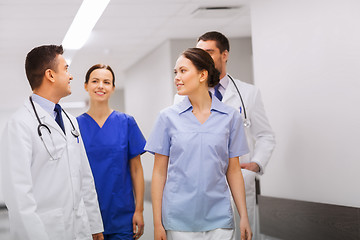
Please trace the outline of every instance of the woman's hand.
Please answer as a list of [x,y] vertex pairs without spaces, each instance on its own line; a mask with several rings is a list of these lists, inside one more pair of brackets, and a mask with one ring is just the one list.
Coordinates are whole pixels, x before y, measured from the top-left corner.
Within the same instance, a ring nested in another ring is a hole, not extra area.
[[166,237],[166,232],[163,226],[161,225],[162,226],[154,227],[154,240],[164,240],[168,239]]
[[240,221],[241,240],[251,240],[252,238],[252,233],[249,222],[247,218],[241,218]]
[[95,233],[97,234],[92,234],[93,240],[104,240],[103,233]]
[[134,239],[138,239],[143,235],[144,231],[144,226],[143,213],[139,211],[135,211],[133,217],[133,227]]

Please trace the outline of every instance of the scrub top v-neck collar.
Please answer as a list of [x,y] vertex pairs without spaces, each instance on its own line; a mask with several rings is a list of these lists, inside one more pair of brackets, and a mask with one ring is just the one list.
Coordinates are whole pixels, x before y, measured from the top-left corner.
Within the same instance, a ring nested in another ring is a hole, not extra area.
[[106,124],[111,117],[115,111],[113,110],[107,118],[102,126],[101,126],[96,122],[94,118],[89,115],[88,113],[84,113],[85,115],[86,116],[90,118],[99,128],[100,129],[102,129]]
[[197,125],[202,126],[206,125],[209,120],[212,116],[213,115],[212,112],[215,111],[222,113],[227,114],[230,112],[222,106],[222,104],[216,97],[214,98],[212,93],[210,92],[209,92],[211,99],[212,103],[211,101],[210,115],[209,116],[204,123],[201,123],[192,112],[193,108],[193,107],[187,95],[186,97],[179,105],[178,111],[179,115],[183,114],[190,111],[191,114],[194,121],[195,123],[196,121]]

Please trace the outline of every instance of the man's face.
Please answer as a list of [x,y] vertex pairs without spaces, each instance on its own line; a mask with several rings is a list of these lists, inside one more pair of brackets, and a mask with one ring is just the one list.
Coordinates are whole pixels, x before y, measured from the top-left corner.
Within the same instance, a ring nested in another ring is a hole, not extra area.
[[52,70],[52,73],[55,80],[55,85],[57,93],[60,98],[70,95],[71,93],[70,81],[74,78],[72,76],[68,71],[68,65],[62,55],[57,55],[56,60],[56,65],[55,67],[56,71]]
[[212,40],[205,41],[201,40],[197,43],[196,47],[204,50],[210,54],[210,55],[213,59],[215,64],[215,68],[220,72],[220,75],[226,74],[224,72],[225,70],[226,72],[227,51],[226,50],[221,53],[219,48],[217,48],[216,43],[216,41]]

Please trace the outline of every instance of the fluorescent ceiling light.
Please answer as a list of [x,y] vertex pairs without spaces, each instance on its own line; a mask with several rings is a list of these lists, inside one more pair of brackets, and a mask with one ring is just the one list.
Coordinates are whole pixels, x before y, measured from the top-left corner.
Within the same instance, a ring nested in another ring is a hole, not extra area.
[[71,25],[66,34],[62,44],[65,49],[80,49],[86,42],[92,30],[95,25],[110,1],[111,0],[83,0],[82,4],[79,9]]
[[242,13],[240,12],[244,9],[240,6],[222,6],[218,7],[201,7],[197,9],[192,13],[193,17],[198,18],[230,18],[237,14]]

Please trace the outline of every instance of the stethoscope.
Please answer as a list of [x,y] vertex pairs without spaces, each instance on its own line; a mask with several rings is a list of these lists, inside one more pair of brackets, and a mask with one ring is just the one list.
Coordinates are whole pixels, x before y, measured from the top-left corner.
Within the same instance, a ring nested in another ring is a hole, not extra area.
[[[247,117],[245,106],[243,101],[242,96],[235,82],[232,77],[228,74],[227,75],[230,79],[234,85],[237,91],[241,101],[243,111],[244,115],[244,123],[243,121],[244,127],[248,127],[247,128],[251,126],[251,122],[250,121]],[[240,114],[241,112],[241,107],[240,109]]]
[[[34,104],[31,96],[30,95],[29,99],[35,114],[39,124],[38,125],[37,130],[38,134],[46,149],[50,156],[53,160],[54,160],[58,159],[54,157],[53,156],[45,143],[42,132],[41,132],[44,127],[48,132],[51,136],[51,131],[49,127],[46,124],[42,123],[39,117]],[[70,122],[70,123],[72,127],[71,133],[77,140],[80,135],[78,131],[76,129],[73,123],[67,113],[62,109],[62,111],[66,116]],[[52,139],[52,143],[54,147],[55,145]],[[79,140],[78,141],[79,143]]]

